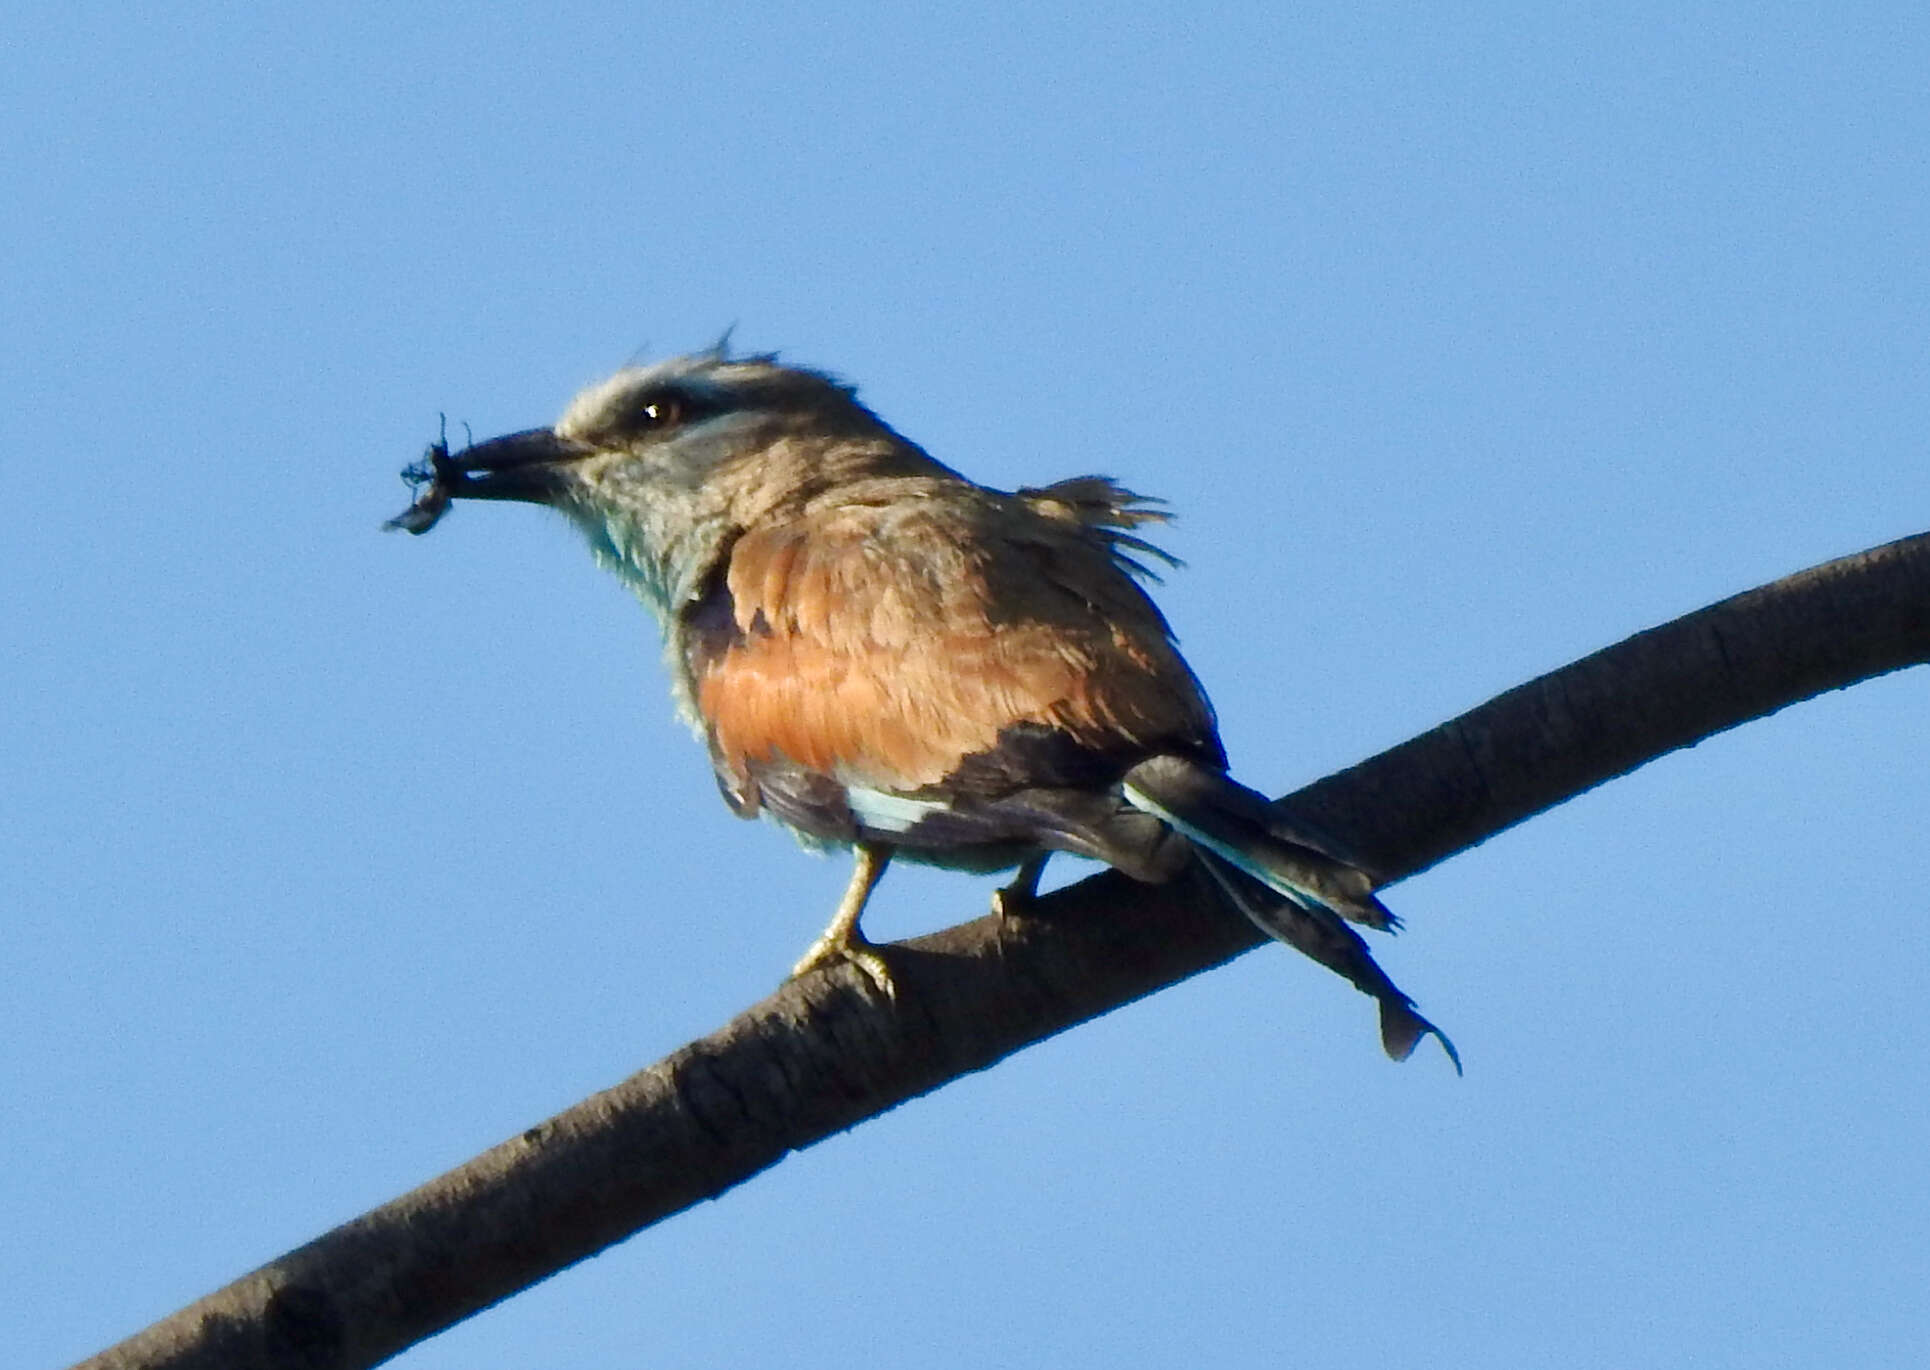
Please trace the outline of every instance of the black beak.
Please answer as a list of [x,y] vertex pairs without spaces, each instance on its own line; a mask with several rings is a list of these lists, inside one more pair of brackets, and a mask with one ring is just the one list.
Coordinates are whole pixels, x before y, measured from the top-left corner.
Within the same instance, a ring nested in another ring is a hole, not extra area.
[[551,428],[538,428],[494,438],[452,454],[445,448],[432,448],[428,456],[433,482],[444,487],[449,497],[546,502],[561,489],[563,465],[590,454],[592,448],[560,438]]
[[430,445],[422,461],[403,471],[403,478],[418,489],[412,506],[384,527],[417,533],[427,532],[439,520],[451,499],[488,499],[548,503],[562,490],[565,479],[563,467],[590,454],[595,449],[560,437],[550,428],[538,428],[494,438],[452,454],[442,440]]

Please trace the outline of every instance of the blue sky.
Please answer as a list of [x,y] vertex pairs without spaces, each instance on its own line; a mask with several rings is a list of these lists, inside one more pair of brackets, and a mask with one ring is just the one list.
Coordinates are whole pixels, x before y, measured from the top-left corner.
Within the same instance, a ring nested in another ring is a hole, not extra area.
[[[1,1150],[0,1359],[26,1367],[74,1360],[655,1059],[768,991],[823,923],[846,873],[718,803],[701,752],[669,715],[651,624],[547,513],[466,506],[424,540],[377,534],[441,411],[480,436],[550,420],[576,388],[621,364],[735,337],[838,372],[939,458],[1003,487],[1097,470],[1173,500],[1180,571],[1160,595],[1218,706],[1240,776],[1278,793],[1390,745],[1547,668],[1739,589],[1930,525],[1924,407],[1930,384],[1930,21],[1919,6],[1210,6],[1195,10],[569,5],[534,7],[17,6],[1,21],[0,302],[0,616]],[[841,1136],[405,1355],[401,1366],[917,1366],[1915,1364],[1930,1354],[1930,1110],[1923,1101],[1928,680],[1918,670],[1800,706],[1622,779],[1389,892],[1409,927],[1382,960],[1463,1049],[1465,1080],[1428,1052],[1401,1068],[1379,1058],[1370,1003],[1288,952],[1263,950]],[[982,912],[990,882],[897,870],[874,902],[873,931],[903,936]]]

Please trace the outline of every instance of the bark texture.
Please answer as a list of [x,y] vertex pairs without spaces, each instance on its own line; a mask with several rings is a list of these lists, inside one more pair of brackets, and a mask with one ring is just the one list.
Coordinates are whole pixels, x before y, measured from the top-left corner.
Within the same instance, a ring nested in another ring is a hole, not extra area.
[[[1108,872],[1046,898],[1038,916],[1003,924],[986,916],[889,949],[898,995],[887,1002],[850,966],[793,982],[703,1039],[413,1191],[299,1248],[82,1364],[100,1369],[367,1367],[694,1202],[718,1195],[796,1150],[1048,1036],[1231,958],[1258,943],[1260,935],[1191,883],[1145,888]],[[1282,800],[1347,842],[1384,882],[1400,879],[1646,761],[1813,695],[1930,659],[1930,533],[1811,569],[1640,634],[1509,692],[1425,734]]]

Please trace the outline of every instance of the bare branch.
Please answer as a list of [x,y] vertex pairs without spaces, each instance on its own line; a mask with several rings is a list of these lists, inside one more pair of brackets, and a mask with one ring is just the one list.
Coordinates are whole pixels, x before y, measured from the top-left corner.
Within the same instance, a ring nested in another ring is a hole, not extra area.
[[[1191,886],[1141,887],[1108,872],[1047,898],[1038,917],[1004,924],[987,916],[893,948],[896,1002],[881,999],[848,967],[794,982],[704,1039],[439,1178],[285,1256],[83,1364],[116,1370],[156,1367],[367,1367],[668,1215],[729,1189],[796,1150],[1078,1023],[1224,961],[1256,944],[1259,935]],[[1388,881],[1408,875],[1645,761],[1827,690],[1930,659],[1930,533],[1811,569],[1650,630],[1505,694],[1434,730],[1282,801],[1343,837]]]

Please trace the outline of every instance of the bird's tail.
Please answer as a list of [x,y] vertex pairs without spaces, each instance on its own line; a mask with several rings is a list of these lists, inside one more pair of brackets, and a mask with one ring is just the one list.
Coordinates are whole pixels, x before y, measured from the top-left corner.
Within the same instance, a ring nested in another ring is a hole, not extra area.
[[1282,822],[1265,798],[1217,770],[1179,756],[1160,756],[1139,764],[1126,774],[1121,786],[1125,799],[1186,837],[1229,902],[1265,933],[1330,968],[1379,1001],[1383,1047],[1391,1058],[1405,1060],[1423,1036],[1435,1036],[1460,1072],[1459,1055],[1447,1036],[1414,1009],[1413,1001],[1390,980],[1348,921],[1390,931],[1399,923],[1374,895],[1371,878],[1358,868],[1313,846],[1307,834]]

